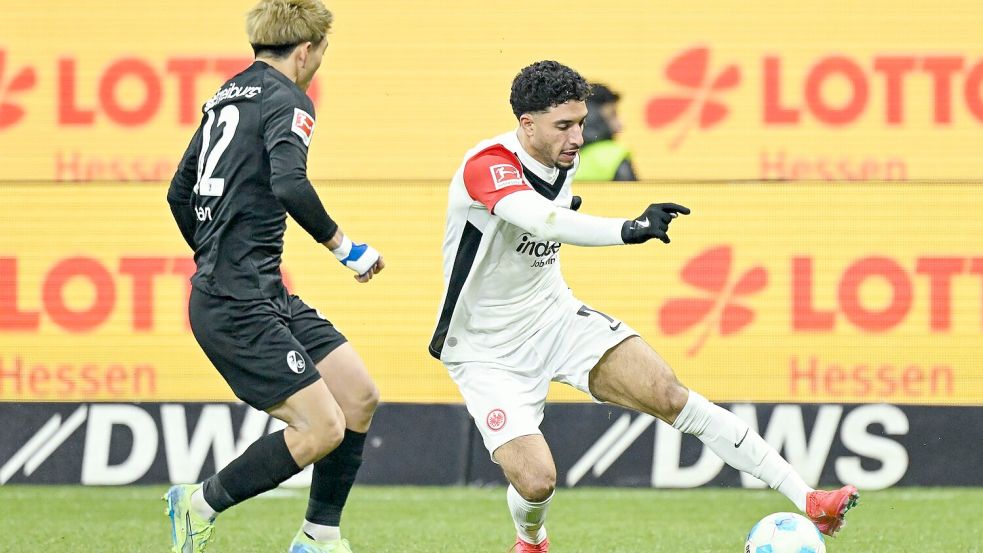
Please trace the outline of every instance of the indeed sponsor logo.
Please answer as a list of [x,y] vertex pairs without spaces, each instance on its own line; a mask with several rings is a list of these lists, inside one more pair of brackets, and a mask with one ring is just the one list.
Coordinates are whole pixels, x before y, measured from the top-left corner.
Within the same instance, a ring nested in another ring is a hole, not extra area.
[[553,241],[536,241],[529,233],[525,233],[520,236],[519,243],[515,250],[517,253],[530,256],[536,258],[531,266],[536,267],[540,267],[555,263],[556,259],[556,255],[561,247],[561,243]]
[[515,251],[518,253],[538,257],[543,257],[554,256],[560,249],[562,243],[551,241],[533,241],[531,235],[527,234],[520,235],[520,242]]

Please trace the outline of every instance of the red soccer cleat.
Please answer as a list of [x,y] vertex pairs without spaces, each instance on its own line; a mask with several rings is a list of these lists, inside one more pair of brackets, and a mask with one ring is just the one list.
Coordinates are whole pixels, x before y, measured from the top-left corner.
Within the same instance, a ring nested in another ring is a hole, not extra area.
[[548,553],[549,549],[549,542],[548,538],[543,540],[540,544],[530,544],[517,537],[516,543],[514,545],[509,551],[511,553]]
[[806,514],[816,525],[821,533],[832,536],[844,526],[844,518],[847,512],[859,503],[859,494],[857,488],[850,484],[834,491],[827,491],[817,490],[809,493],[807,497]]

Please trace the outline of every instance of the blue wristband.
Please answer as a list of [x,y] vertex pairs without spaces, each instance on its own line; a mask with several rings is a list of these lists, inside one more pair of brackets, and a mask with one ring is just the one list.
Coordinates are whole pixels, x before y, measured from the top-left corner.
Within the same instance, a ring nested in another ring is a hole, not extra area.
[[347,257],[343,259],[339,260],[343,265],[347,266],[347,262],[352,261],[358,261],[368,248],[367,244],[355,244],[353,243],[350,251]]

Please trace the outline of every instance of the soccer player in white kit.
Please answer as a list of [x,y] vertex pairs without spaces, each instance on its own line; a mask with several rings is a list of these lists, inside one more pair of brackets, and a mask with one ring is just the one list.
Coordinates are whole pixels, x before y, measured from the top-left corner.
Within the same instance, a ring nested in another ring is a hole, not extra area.
[[691,210],[678,204],[652,204],[636,219],[602,218],[576,212],[581,200],[570,192],[578,163],[589,85],[576,71],[554,61],[541,61],[524,68],[513,80],[510,100],[519,128],[481,142],[468,152],[450,184],[448,214],[443,248],[445,291],[429,352],[443,362],[459,389],[494,461],[501,466],[508,481],[507,500],[518,534],[513,552],[548,552],[545,516],[556,485],[556,468],[549,448],[539,428],[550,381],[562,381],[599,400],[656,416],[681,431],[695,435],[731,466],[758,477],[793,501],[829,536],[842,527],[844,514],[858,502],[857,488],[849,486],[830,492],[813,490],[771,446],[736,416],[681,385],[666,362],[627,324],[584,304],[572,294],[562,276],[559,263],[560,245],[605,246],[643,243],[655,237],[668,244],[668,223]]

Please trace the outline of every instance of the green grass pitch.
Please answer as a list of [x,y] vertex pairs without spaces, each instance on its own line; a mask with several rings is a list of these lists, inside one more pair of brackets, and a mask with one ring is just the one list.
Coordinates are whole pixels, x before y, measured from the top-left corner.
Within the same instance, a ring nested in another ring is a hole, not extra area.
[[[559,490],[551,506],[548,523],[553,552],[654,553],[742,553],[744,536],[757,519],[771,512],[795,509],[777,493],[766,490],[671,490],[584,488]],[[73,486],[0,486],[0,552],[70,551],[75,552],[166,552],[169,547],[169,526],[160,497],[166,488],[159,486],[92,488]],[[503,553],[509,549],[514,535],[501,488],[359,487],[353,491],[342,526],[357,553],[395,552]],[[826,540],[829,553],[983,553],[983,488],[902,488],[861,493],[861,505],[849,514],[847,527],[837,538]],[[279,490],[230,509],[219,518],[210,553],[285,552],[306,510],[306,490]]]

